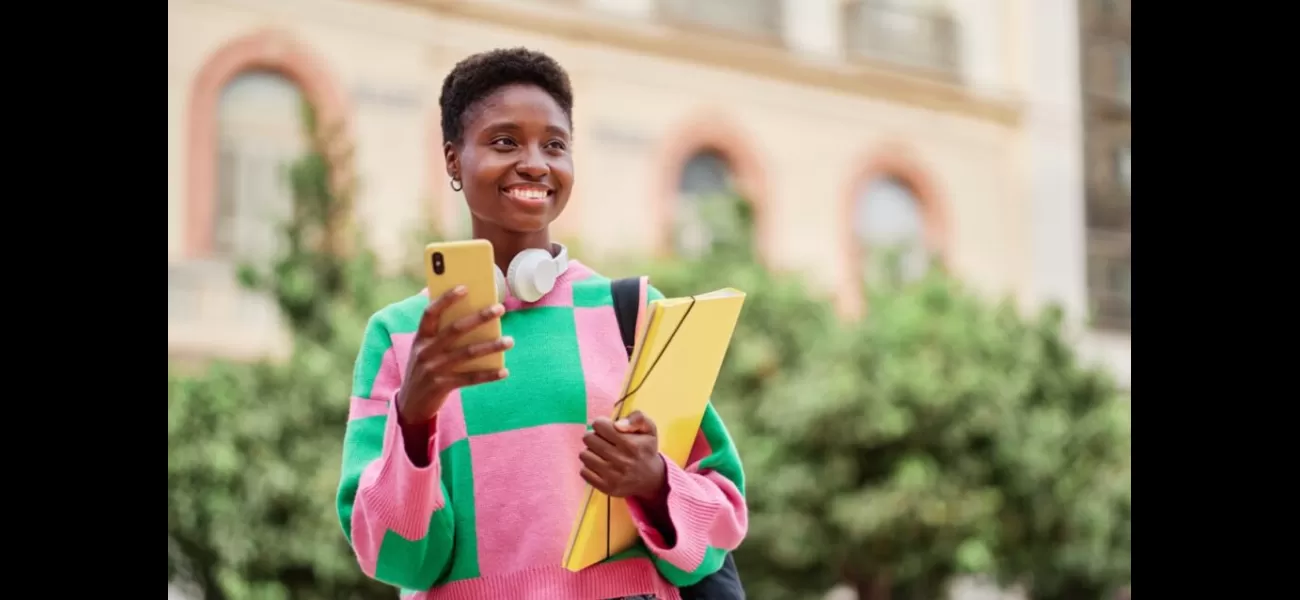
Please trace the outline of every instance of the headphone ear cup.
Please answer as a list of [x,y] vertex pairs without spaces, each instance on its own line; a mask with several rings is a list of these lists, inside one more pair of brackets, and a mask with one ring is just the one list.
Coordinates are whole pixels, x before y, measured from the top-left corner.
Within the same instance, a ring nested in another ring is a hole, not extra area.
[[548,251],[540,249],[528,249],[516,255],[510,263],[506,277],[511,292],[516,298],[529,303],[536,302],[552,289],[558,276],[554,259]]
[[496,297],[498,302],[504,302],[506,294],[507,279],[498,266],[493,265]]

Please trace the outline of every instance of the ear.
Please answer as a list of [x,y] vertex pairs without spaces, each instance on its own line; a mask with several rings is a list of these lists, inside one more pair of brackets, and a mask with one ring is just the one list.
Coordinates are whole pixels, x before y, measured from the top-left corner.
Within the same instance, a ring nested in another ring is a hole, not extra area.
[[451,142],[445,142],[443,146],[446,171],[447,175],[453,179],[460,179],[461,175],[461,171],[458,152],[456,146]]

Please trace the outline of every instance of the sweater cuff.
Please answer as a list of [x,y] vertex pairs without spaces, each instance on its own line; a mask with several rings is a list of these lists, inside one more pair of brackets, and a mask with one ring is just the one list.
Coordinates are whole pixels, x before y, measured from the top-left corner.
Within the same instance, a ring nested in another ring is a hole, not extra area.
[[372,518],[407,540],[422,539],[426,533],[433,512],[442,508],[446,502],[441,490],[439,457],[436,450],[437,430],[436,420],[430,423],[430,433],[426,442],[430,460],[427,466],[420,467],[412,463],[406,451],[395,401],[389,403],[382,455],[363,476],[362,484],[358,492],[370,509]]
[[695,480],[701,476],[689,473],[664,456],[668,489],[666,504],[668,516],[676,534],[676,545],[668,547],[662,533],[657,530],[638,500],[631,498],[626,499],[630,514],[641,538],[653,554],[687,572],[694,571],[703,561],[708,548],[711,529],[722,508],[702,486],[712,486],[712,482]]

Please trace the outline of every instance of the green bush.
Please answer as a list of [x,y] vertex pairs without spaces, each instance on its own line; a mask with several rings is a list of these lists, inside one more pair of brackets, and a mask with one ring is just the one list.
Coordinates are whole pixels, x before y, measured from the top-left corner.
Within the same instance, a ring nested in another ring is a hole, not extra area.
[[670,296],[733,286],[750,292],[713,400],[733,431],[749,476],[750,534],[737,556],[748,591],[761,600],[815,597],[839,581],[853,585],[862,598],[938,598],[953,574],[979,573],[1029,585],[1038,600],[1096,599],[1129,580],[1131,541],[1131,450],[1128,406],[1108,376],[1080,362],[1062,332],[1061,312],[1052,307],[1026,320],[1008,303],[991,303],[935,269],[922,281],[904,284],[889,264],[868,295],[869,315],[855,324],[833,319],[827,302],[809,296],[797,278],[770,273],[755,260],[749,204],[733,200],[709,204],[730,209],[710,254],[690,263],[651,266],[656,284]]
[[284,365],[215,365],[202,378],[169,377],[168,476],[168,537],[183,558],[178,565],[169,560],[169,580],[177,569],[201,586],[209,600],[227,598],[284,599],[393,598],[393,590],[365,582],[344,540],[332,508],[337,482],[342,430],[346,420],[348,373],[339,371],[341,360],[325,351],[304,348]]
[[305,121],[313,150],[287,169],[294,198],[294,218],[283,225],[284,251],[269,265],[245,266],[239,275],[246,285],[275,299],[293,335],[292,355],[286,362],[261,364],[213,364],[199,376],[169,372],[168,477],[168,577],[187,579],[201,589],[207,599],[394,599],[395,589],[368,580],[360,571],[337,521],[334,505],[353,365],[367,318],[378,309],[423,287],[412,269],[383,274],[361,237],[350,234],[341,216],[350,213],[351,195],[345,185],[328,185],[346,159],[331,135],[319,133],[308,109]]
[[[1081,364],[1062,335],[1060,315],[1052,309],[1026,320],[1007,304],[992,304],[938,273],[913,284],[881,283],[869,295],[869,315],[855,324],[837,319],[826,299],[811,295],[797,278],[765,270],[754,257],[748,204],[728,198],[710,205],[717,215],[713,248],[698,260],[662,262],[611,271],[644,272],[669,296],[733,286],[750,293],[714,396],[745,460],[751,515],[749,539],[736,554],[747,589],[755,600],[817,597],[837,582],[849,582],[865,599],[933,599],[954,573],[983,573],[1030,585],[1037,600],[1090,600],[1131,578],[1131,436],[1128,409],[1108,377]],[[322,135],[314,150],[291,168],[296,215],[285,227],[286,250],[271,266],[243,272],[246,283],[275,297],[295,335],[292,356],[280,364],[214,364],[198,376],[169,373],[168,474],[168,576],[196,582],[208,599],[394,598],[395,590],[369,581],[360,572],[335,519],[334,502],[352,366],[366,319],[374,310],[423,286],[413,270],[382,274],[364,243],[339,225],[350,209],[350,195],[326,184],[338,159]]]

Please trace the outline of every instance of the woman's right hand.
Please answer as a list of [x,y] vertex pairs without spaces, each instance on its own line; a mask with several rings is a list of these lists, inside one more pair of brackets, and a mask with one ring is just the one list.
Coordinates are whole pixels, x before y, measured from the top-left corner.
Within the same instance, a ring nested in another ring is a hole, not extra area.
[[477,357],[507,350],[513,346],[513,338],[505,337],[455,348],[453,343],[466,333],[483,324],[498,318],[505,312],[502,304],[495,304],[485,309],[457,320],[439,330],[440,317],[450,306],[464,298],[466,289],[459,285],[431,302],[422,315],[412,346],[402,385],[397,398],[399,416],[405,424],[426,423],[434,417],[452,391],[461,387],[503,379],[509,374],[505,368],[466,372],[455,372],[456,366]]

